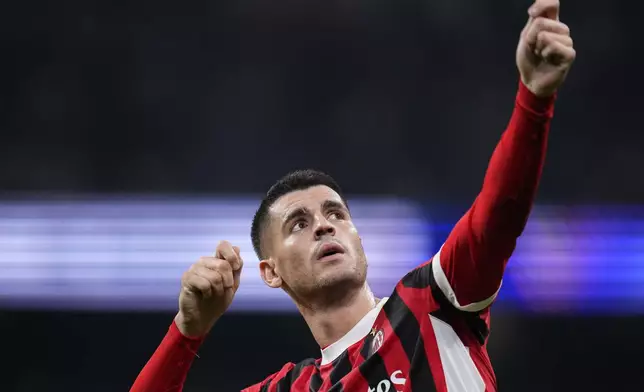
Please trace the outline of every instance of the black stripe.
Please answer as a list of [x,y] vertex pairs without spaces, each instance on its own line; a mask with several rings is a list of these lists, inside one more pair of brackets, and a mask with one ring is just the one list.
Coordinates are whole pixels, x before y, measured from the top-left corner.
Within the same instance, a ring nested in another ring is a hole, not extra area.
[[344,386],[341,381],[340,383],[336,384],[329,389],[328,392],[344,392]]
[[396,289],[384,306],[383,310],[389,321],[407,356],[410,363],[410,368],[409,379],[414,390],[420,390],[428,392],[436,391],[436,388],[427,357],[423,338],[420,332],[420,324],[411,310],[399,295]]
[[316,371],[311,377],[309,388],[309,392],[317,392],[321,386],[323,382],[322,378],[321,378],[318,366],[316,365]]
[[341,381],[331,387],[328,392],[344,392],[344,386]]
[[[382,358],[378,353],[375,353],[370,356],[359,366],[359,370],[364,378],[367,382],[370,387],[376,387],[380,381],[385,380],[389,380],[389,376],[384,362]],[[365,352],[363,347],[363,352]],[[369,342],[369,346],[371,345]],[[368,348],[366,352],[368,352]]]
[[[312,359],[308,359],[303,361],[302,361],[296,365],[290,370],[286,373],[282,379],[278,381],[276,388],[277,392],[286,392],[290,391],[292,385],[298,378],[301,374],[302,370],[306,367],[315,365],[315,361]],[[268,382],[266,386],[265,384],[266,389],[262,388],[262,392],[264,391],[268,391]]]
[[361,349],[360,354],[365,361],[359,366],[359,370],[369,386],[376,386],[382,379],[389,379],[386,367],[382,358],[378,353],[372,353],[371,351],[374,335],[370,333],[365,337],[363,345]]
[[364,339],[363,345],[360,352],[361,355],[364,360],[367,360],[371,354],[371,348],[374,336],[374,335],[370,333]]
[[[335,360],[333,364],[333,368],[330,375],[330,379],[333,391],[338,391],[338,392],[343,390],[341,382],[341,379],[347,375],[352,370],[352,366],[349,357],[348,350],[345,350],[340,357]],[[339,389],[335,387],[339,385]]]
[[392,294],[383,307],[383,311],[387,317],[407,356],[410,362],[414,355],[417,340],[422,338],[420,335],[420,324],[409,308],[399,295],[396,289]]
[[414,355],[410,363],[409,379],[414,390],[419,390],[425,392],[436,392],[436,388],[435,383],[427,357],[426,352],[422,338],[419,338],[417,342],[416,351],[416,355]]
[[463,319],[470,330],[480,344],[484,344],[489,334],[489,329],[485,321],[481,319],[478,312],[465,312],[455,308],[447,298],[438,286],[433,274],[431,264],[433,261],[410,272],[402,280],[403,287],[422,289],[430,288],[434,299],[439,303],[441,309],[431,314],[451,325],[449,318],[455,317]]
[[411,271],[404,276],[401,281],[404,287],[420,289],[424,289],[429,287],[431,282],[433,279],[433,274],[431,268],[431,262],[422,266]]
[[[438,286],[433,273],[429,273],[429,286],[431,287],[432,295],[439,304],[443,314],[436,315],[448,318],[454,317],[463,319],[469,329],[480,344],[483,345],[489,334],[489,329],[486,323],[480,316],[480,312],[469,312],[461,311],[453,306]],[[431,268],[431,263],[427,266]]]

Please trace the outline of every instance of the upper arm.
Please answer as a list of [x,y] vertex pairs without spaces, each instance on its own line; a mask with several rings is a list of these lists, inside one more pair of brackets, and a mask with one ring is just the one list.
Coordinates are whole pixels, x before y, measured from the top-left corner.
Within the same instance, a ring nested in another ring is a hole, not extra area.
[[516,236],[512,227],[507,227],[503,218],[509,211],[477,211],[478,199],[455,226],[445,242],[433,259],[432,266],[432,274],[437,285],[453,306],[462,311],[476,312],[485,309],[494,301],[500,288],[504,271],[508,260],[516,245]]

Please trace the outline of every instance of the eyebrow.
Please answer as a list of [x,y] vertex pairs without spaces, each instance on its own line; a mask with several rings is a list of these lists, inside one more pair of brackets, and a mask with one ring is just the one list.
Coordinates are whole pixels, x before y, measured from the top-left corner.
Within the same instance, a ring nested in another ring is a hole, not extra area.
[[331,200],[327,200],[323,203],[322,208],[323,210],[336,209],[348,210],[344,204],[337,201]]
[[[291,221],[297,218],[311,214],[310,213],[309,209],[304,207],[300,207],[290,212],[283,221],[283,224],[286,224]],[[337,209],[347,210],[346,206],[342,203],[332,200],[326,200],[322,205],[322,210]]]
[[308,215],[309,214],[309,210],[307,208],[301,207],[290,212],[283,221],[283,224],[286,224],[291,221],[297,218]]

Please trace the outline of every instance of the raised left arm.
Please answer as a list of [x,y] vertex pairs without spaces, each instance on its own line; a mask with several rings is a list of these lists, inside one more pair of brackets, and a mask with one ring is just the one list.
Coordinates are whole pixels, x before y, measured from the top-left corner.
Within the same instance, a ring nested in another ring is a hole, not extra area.
[[568,27],[559,21],[559,2],[555,0],[537,0],[529,10],[530,18],[521,36],[517,51],[517,63],[521,76],[521,80],[513,114],[509,124],[491,158],[482,189],[472,206],[456,225],[443,246],[431,263],[432,275],[437,285],[453,306],[460,310],[475,312],[483,310],[493,302],[499,290],[505,267],[526,224],[536,193],[544,162],[549,129],[554,107],[554,94],[565,78],[575,56]]
[[530,212],[542,171],[554,103],[554,97],[541,99],[535,96],[521,82],[510,122],[491,158],[481,191],[470,208],[453,229],[439,252],[434,256],[431,267],[436,283],[446,297],[457,309],[467,311],[480,311],[492,303],[499,289],[505,266],[515,247],[516,239],[521,235]]

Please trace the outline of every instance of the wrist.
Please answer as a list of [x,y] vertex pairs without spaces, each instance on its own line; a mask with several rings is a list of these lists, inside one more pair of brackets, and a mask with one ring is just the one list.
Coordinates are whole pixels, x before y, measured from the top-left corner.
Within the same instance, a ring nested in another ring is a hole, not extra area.
[[211,327],[205,328],[198,322],[196,322],[185,315],[180,311],[179,311],[174,318],[174,322],[177,328],[182,335],[187,338],[192,339],[203,339],[214,323],[213,321],[210,326]]
[[551,118],[554,112],[554,105],[556,98],[556,93],[543,97],[536,95],[529,86],[527,86],[522,78],[520,82],[517,97],[517,103],[521,106],[537,114],[544,115]]
[[521,84],[537,98],[541,99],[545,99],[552,98],[556,95],[556,89],[550,89],[546,90],[539,88],[529,81],[525,80],[521,75]]

